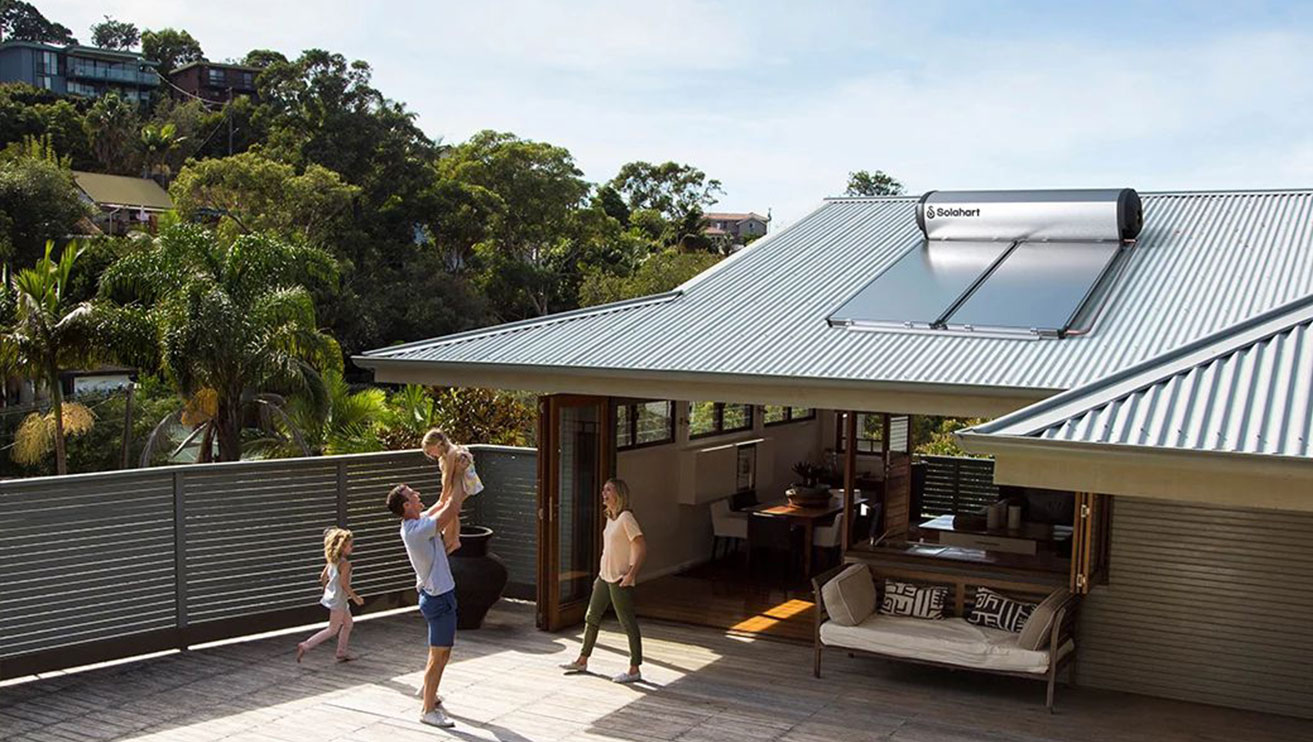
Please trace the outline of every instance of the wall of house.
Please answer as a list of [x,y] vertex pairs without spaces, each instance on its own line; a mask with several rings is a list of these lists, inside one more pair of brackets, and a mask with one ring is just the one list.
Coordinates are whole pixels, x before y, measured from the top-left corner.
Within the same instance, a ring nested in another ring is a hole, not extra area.
[[1309,668],[1313,666],[1313,642],[1309,637],[1313,604],[1313,514],[1215,507],[1117,496],[1113,500],[1109,584],[1096,587],[1082,604],[1078,684],[1313,718]]
[[713,542],[709,503],[736,493],[738,444],[756,440],[756,489],[759,500],[781,499],[793,478],[791,467],[797,460],[820,458],[822,422],[815,420],[767,426],[763,423],[760,407],[755,412],[753,430],[689,440],[687,427],[687,403],[676,403],[676,436],[673,444],[621,451],[617,454],[617,473],[630,485],[633,510],[644,530],[650,553],[641,578],[648,581],[710,560]]

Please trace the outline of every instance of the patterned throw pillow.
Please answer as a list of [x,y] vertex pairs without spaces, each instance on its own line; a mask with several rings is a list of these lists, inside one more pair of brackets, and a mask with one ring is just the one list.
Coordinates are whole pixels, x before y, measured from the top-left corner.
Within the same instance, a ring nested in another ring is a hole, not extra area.
[[884,595],[878,611],[883,614],[937,620],[944,618],[948,595],[948,587],[934,586],[925,587],[886,579],[884,587]]
[[1037,604],[1015,601],[987,588],[982,587],[977,589],[973,607],[966,620],[972,624],[1014,632],[1021,632]]

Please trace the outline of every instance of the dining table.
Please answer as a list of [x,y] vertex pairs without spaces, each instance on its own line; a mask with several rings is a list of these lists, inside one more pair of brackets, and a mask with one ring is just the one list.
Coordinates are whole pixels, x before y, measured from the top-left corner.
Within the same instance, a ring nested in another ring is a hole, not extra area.
[[[803,558],[805,575],[810,579],[812,571],[813,531],[818,522],[835,516],[844,511],[843,496],[832,496],[827,504],[803,507],[792,504],[786,499],[758,504],[744,509],[745,512],[761,516],[789,519],[802,528],[803,534],[804,553]],[[853,499],[854,509],[867,500],[859,495]],[[851,528],[851,524],[845,526]]]

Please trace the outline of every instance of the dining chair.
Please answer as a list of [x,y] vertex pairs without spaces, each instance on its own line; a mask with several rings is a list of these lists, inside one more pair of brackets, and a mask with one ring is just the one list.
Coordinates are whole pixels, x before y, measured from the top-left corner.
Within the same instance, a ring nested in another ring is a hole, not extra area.
[[725,545],[725,555],[736,552],[740,544],[748,539],[748,513],[736,512],[730,508],[730,498],[724,498],[710,503],[711,517],[714,537],[713,542],[713,561],[717,559],[721,544]]
[[813,549],[831,555],[837,555],[842,546],[842,536],[844,524],[844,513],[840,512],[834,516],[833,523],[829,525],[817,526],[813,529]]
[[792,582],[800,570],[801,532],[786,518],[776,517],[754,512],[748,519],[749,568],[754,576],[765,581],[787,585]]

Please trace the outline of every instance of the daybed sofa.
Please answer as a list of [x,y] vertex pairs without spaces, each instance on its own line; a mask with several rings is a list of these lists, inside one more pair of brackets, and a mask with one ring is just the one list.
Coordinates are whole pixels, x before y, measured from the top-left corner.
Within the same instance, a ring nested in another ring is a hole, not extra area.
[[[1046,705],[1052,713],[1056,680],[1059,672],[1074,662],[1076,657],[1075,628],[1079,599],[1062,588],[975,579],[964,576],[945,577],[925,573],[910,579],[906,573],[886,573],[871,564],[845,564],[813,579],[815,598],[815,643],[814,676],[820,678],[822,653],[827,648],[944,667],[1043,680],[1047,679]],[[943,601],[943,618],[937,620],[880,613],[886,579],[923,586],[944,586],[952,599]],[[976,592],[984,588],[1017,600],[1033,601],[1037,606],[1018,632],[978,625],[966,620],[976,601]]]

